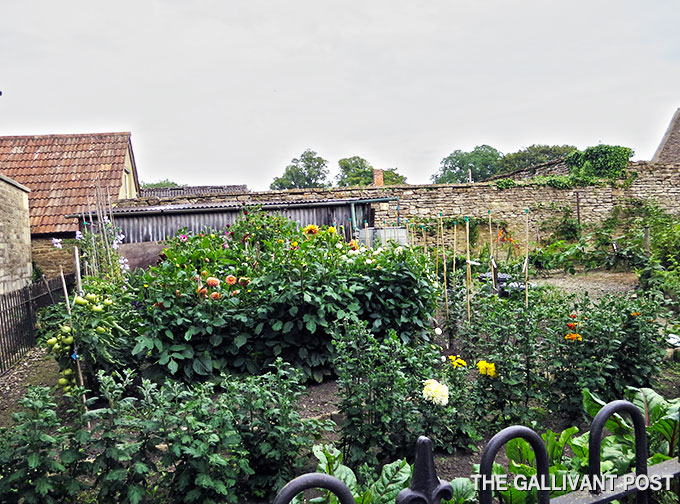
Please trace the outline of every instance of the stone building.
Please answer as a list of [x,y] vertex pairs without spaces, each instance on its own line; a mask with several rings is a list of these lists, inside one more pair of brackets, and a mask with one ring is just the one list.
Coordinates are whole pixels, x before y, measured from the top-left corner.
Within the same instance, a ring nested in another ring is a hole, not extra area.
[[5,176],[0,173],[0,294],[20,289],[29,283],[32,275],[29,218],[28,188]]
[[59,267],[63,266],[66,271],[73,271],[73,261],[69,248],[56,249],[52,244],[52,238],[74,239],[78,226],[78,220],[66,216],[88,212],[88,202],[94,201],[97,188],[114,203],[120,199],[136,198],[139,193],[139,182],[129,132],[119,133],[24,136],[0,137],[0,172],[30,189],[29,198],[30,231],[34,265],[49,277],[59,275]]
[[680,108],[675,112],[667,129],[652,159],[652,163],[680,163]]

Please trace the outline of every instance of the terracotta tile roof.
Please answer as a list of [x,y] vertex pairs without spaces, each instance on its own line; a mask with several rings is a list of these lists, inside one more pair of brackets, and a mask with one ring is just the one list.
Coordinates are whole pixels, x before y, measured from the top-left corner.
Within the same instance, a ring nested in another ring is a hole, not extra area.
[[0,137],[0,173],[13,179],[29,188],[29,209],[31,234],[73,232],[77,229],[77,221],[64,216],[71,214],[77,214],[86,210],[89,196],[93,201],[98,180],[104,195],[108,186],[112,201],[117,201],[121,188],[126,155],[129,149],[133,170],[135,171],[129,132],[118,133]]
[[141,197],[175,197],[191,195],[212,194],[232,194],[236,193],[247,192],[248,190],[246,185],[226,185],[222,186],[185,186],[165,188],[142,188],[140,193]]
[[654,163],[680,163],[680,108],[676,110],[676,111],[651,161]]

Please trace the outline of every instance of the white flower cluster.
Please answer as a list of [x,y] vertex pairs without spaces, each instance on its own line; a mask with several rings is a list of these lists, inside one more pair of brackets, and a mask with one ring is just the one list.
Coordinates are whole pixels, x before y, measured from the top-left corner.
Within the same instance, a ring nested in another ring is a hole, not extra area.
[[119,233],[119,235],[118,233],[113,241],[112,246],[113,249],[118,249],[120,245],[123,241],[125,237],[124,233]]
[[55,248],[61,249],[62,247],[62,240],[57,238],[52,238],[52,243]]
[[128,263],[128,259],[124,257],[120,257],[118,261],[121,271],[129,271],[130,269],[130,267]]
[[424,381],[423,395],[424,399],[429,401],[435,404],[444,406],[448,404],[449,394],[448,388],[446,385],[439,383],[437,380],[429,379]]

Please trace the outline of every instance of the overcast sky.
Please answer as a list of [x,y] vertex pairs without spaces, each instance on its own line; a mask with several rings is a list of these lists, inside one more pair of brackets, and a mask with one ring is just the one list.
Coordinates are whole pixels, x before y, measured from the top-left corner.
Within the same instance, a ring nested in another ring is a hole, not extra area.
[[603,143],[633,147],[636,159],[650,159],[680,101],[680,3],[676,0],[574,0],[561,2],[541,0],[386,0],[192,1],[164,0],[108,1],[3,1],[0,33],[0,135],[130,131],[139,175],[144,182],[167,178],[186,185],[247,184],[250,189],[262,190],[308,147],[327,159],[333,176],[340,158],[359,155],[378,168],[397,167],[410,183],[427,183],[445,155],[486,143],[507,154],[534,143],[573,144],[580,148]]

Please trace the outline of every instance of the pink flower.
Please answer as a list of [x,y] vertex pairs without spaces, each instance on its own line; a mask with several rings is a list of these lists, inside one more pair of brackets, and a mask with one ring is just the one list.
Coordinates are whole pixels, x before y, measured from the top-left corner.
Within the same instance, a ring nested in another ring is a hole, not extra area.
[[188,240],[188,236],[185,234],[181,235],[179,236],[181,237],[179,237],[182,242],[187,242]]
[[226,283],[229,285],[235,285],[237,281],[237,278],[233,275],[228,275],[225,279]]
[[215,277],[208,277],[206,280],[206,284],[210,287],[218,287],[220,283],[219,279],[218,279]]

